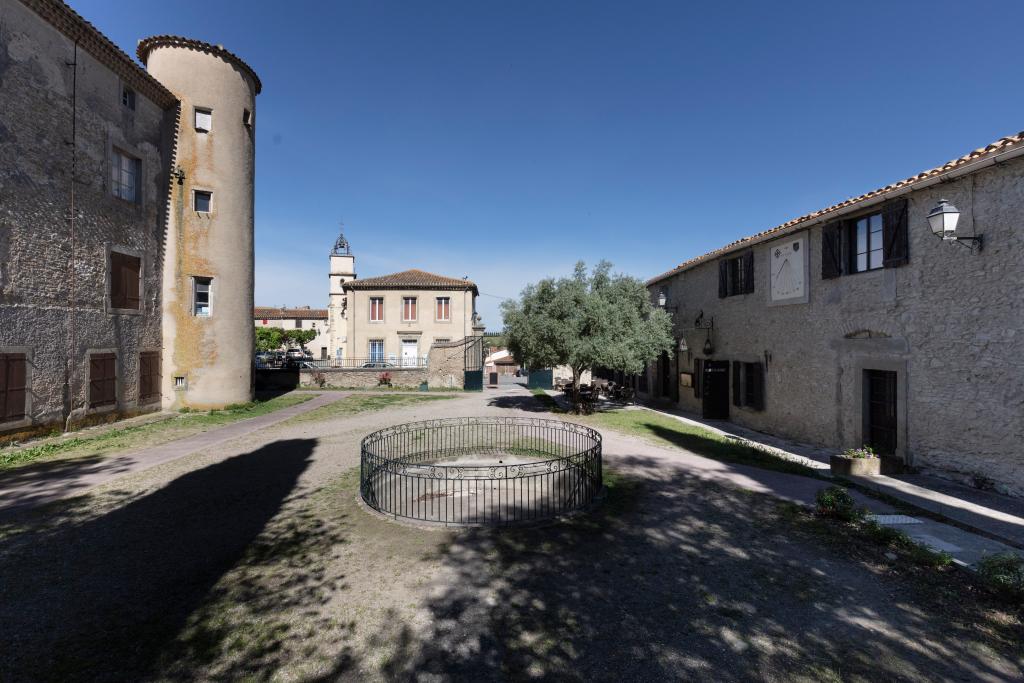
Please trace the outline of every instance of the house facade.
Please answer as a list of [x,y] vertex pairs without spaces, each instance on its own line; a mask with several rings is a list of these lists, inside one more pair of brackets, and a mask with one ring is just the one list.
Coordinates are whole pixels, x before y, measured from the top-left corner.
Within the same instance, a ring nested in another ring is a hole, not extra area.
[[[838,450],[868,444],[886,456],[889,465],[905,465],[1012,494],[1024,494],[1024,329],[1024,136],[1020,133],[908,179],[808,215],[684,263],[648,282],[652,303],[664,306],[674,319],[675,349],[650,365],[638,385],[648,400],[666,401],[711,419],[726,419],[754,429]],[[928,217],[944,199],[960,212],[954,240],[935,236]]]
[[431,345],[458,341],[483,332],[475,317],[475,304],[478,291],[474,283],[466,279],[453,278],[413,269],[383,276],[348,280],[342,286],[346,303],[345,349],[351,361],[382,362],[409,367],[425,364]]
[[328,327],[328,309],[314,309],[308,306],[293,308],[255,307],[253,312],[255,328],[276,328],[288,330],[312,330],[318,334],[304,346],[317,359],[328,359],[330,347],[330,331]]
[[[156,37],[140,43],[139,57],[151,67],[145,70],[65,4],[56,0],[0,0],[0,229],[0,438],[175,406],[212,406],[252,399],[251,366],[246,356],[243,370],[230,360],[239,343],[252,345],[252,127],[242,130],[243,107],[251,118],[259,81],[248,67],[222,48],[182,38]],[[215,328],[240,316],[246,331]],[[216,353],[221,338],[231,345],[232,353]]]

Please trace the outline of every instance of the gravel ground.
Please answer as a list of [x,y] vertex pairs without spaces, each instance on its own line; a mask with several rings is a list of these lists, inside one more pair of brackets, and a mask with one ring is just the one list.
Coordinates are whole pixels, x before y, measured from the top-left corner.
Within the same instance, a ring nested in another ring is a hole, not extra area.
[[516,388],[318,421],[273,426],[217,448],[124,477],[78,498],[3,521],[0,534],[0,617],[6,645],[0,651],[0,680],[317,680],[417,679],[430,680],[555,678],[599,680],[1014,680],[1024,667],[1020,613],[980,594],[957,572],[908,569],[872,549],[858,548],[786,504],[728,482],[729,465],[714,464],[721,481],[692,472],[679,451],[607,433],[605,462],[613,471],[608,499],[592,514],[532,529],[450,531],[409,527],[374,516],[357,503],[358,442],[380,426],[435,417],[536,412],[537,401]]

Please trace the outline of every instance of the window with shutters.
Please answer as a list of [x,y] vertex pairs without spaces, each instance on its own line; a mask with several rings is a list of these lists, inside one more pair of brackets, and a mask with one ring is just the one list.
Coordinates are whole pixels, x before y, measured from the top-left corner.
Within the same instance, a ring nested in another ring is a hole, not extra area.
[[126,201],[134,203],[138,201],[141,161],[117,149],[112,151],[111,172],[111,186],[113,196]]
[[91,355],[89,361],[89,391],[88,396],[89,408],[96,408],[113,405],[117,403],[116,388],[117,381],[116,370],[116,355],[112,353],[97,353]]
[[138,399],[139,403],[151,402],[160,398],[160,353],[155,351],[140,352],[139,367],[139,394]]
[[5,353],[0,355],[0,423],[22,420],[26,415],[27,383],[27,356],[22,353]]
[[822,229],[822,279],[832,279],[840,276],[902,266],[909,262],[907,226],[907,200],[902,198],[885,203],[880,211],[826,224]]
[[110,305],[111,309],[132,310],[141,310],[141,258],[115,251],[111,251],[109,257],[109,293]]
[[408,322],[412,322],[417,320],[417,297],[403,297],[403,309],[402,320]]
[[754,256],[753,251],[749,251],[744,254],[731,258],[719,260],[719,297],[722,298],[754,292]]
[[384,311],[383,307],[384,301],[383,297],[370,297],[369,302],[370,309],[369,312],[369,320],[372,322],[383,322],[384,318]]
[[439,321],[446,322],[451,320],[450,301],[450,297],[436,297],[436,320]]

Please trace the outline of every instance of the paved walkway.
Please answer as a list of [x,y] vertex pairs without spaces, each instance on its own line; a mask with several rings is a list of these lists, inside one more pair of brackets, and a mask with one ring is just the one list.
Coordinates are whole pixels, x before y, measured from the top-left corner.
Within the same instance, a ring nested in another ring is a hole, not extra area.
[[256,417],[235,422],[187,437],[144,449],[106,457],[90,457],[46,462],[15,469],[0,476],[0,514],[21,510],[81,494],[89,489],[130,473],[150,468],[226,442],[249,433],[284,421],[345,397],[349,393],[339,392],[325,392],[308,401]]

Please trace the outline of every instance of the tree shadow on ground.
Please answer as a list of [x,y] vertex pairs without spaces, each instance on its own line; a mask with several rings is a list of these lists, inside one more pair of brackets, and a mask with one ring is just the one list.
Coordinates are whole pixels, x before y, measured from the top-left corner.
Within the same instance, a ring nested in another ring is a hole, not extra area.
[[[315,440],[286,440],[184,474],[163,487],[83,523],[25,531],[0,541],[0,623],[4,624],[6,653],[0,660],[0,680],[139,680],[173,659],[185,647],[195,656],[214,655],[225,647],[228,633],[195,621],[204,604],[216,601],[218,581],[244,557],[286,556],[319,530],[293,521],[291,531],[266,538],[265,529],[282,508],[309,463]],[[317,577],[299,572],[291,580],[314,583]],[[176,646],[176,636],[193,633]]]
[[488,406],[509,409],[513,409],[528,412],[551,412],[548,406],[543,403],[541,399],[531,394],[532,395],[503,395],[494,397],[488,400]]
[[1016,679],[1022,671],[1020,616],[994,618],[992,600],[964,592],[967,582],[950,572],[911,578],[887,568],[879,550],[865,559],[802,531],[802,514],[766,496],[710,484],[683,474],[667,474],[652,467],[638,485],[611,475],[611,490],[605,504],[592,514],[534,529],[467,530],[427,560],[441,564],[420,619],[391,624],[376,635],[376,642],[391,649],[381,673],[388,679],[505,680],[540,678],[578,680],[755,679],[794,680],[857,680]]

